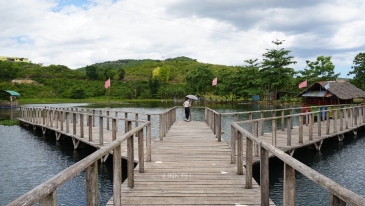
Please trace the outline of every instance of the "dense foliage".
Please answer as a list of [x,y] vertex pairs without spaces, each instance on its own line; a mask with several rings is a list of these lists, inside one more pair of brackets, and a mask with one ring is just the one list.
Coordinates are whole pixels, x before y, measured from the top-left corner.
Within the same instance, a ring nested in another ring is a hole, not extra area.
[[[202,97],[214,95],[226,99],[251,99],[254,94],[263,97],[276,95],[277,98],[284,98],[288,96],[294,96],[300,92],[298,84],[306,79],[310,85],[318,81],[334,80],[340,75],[334,73],[335,66],[331,61],[331,56],[318,56],[315,61],[307,60],[307,65],[303,70],[295,71],[292,67],[297,63],[289,50],[280,47],[284,41],[277,40],[272,42],[277,49],[267,49],[263,56],[262,60],[254,59],[245,60],[246,65],[238,66],[230,66],[207,64],[185,57],[170,58],[163,61],[147,59],[143,60],[136,60],[128,59],[98,63],[74,70],[62,65],[41,66],[37,64],[14,62],[0,62],[0,90],[13,90],[19,92],[24,99],[47,99],[52,98],[57,99],[61,98],[74,99],[94,98],[129,99],[171,99],[175,98],[182,99],[187,94],[196,94]],[[365,53],[360,53],[355,57],[353,69],[349,74],[355,75],[352,83],[365,90],[363,80],[365,76]],[[104,82],[110,78],[112,83],[108,89],[104,89]],[[218,82],[217,86],[212,86],[212,81],[217,76]],[[14,82],[14,80],[21,80],[24,82]],[[32,80],[27,83],[23,80]]]

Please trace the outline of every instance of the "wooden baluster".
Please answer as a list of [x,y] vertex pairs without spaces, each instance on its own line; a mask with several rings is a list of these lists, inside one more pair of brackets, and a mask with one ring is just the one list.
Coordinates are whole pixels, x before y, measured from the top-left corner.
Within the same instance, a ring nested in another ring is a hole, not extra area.
[[243,175],[243,138],[241,133],[239,132],[238,131],[237,138],[237,174],[239,175]]
[[261,150],[260,161],[260,178],[261,196],[261,205],[264,206],[269,206],[269,152],[265,148],[261,147],[260,152]]
[[[151,162],[151,148],[152,140],[151,127],[151,123],[147,126],[147,132],[146,130],[147,136],[146,134],[147,138],[146,159],[147,162]],[[151,115],[147,115],[147,121],[150,121],[151,122]]]
[[[121,145],[120,145],[114,149],[113,150],[113,205],[122,205],[121,200],[121,194],[122,174],[121,155]],[[116,119],[113,119],[112,122],[112,136],[115,137],[116,137],[117,129]]]
[[87,204],[85,205],[98,205],[98,163],[97,161],[95,162],[86,168],[86,194]]
[[144,172],[144,144],[143,139],[144,141],[143,133],[143,129],[138,132],[138,157],[139,161],[138,164],[139,168],[139,172],[142,173]]
[[281,113],[281,130],[284,131],[285,131],[284,117],[284,110],[282,110]]
[[294,168],[289,165],[285,163],[284,164],[284,189],[283,187],[284,192],[283,204],[285,206],[289,206],[296,205],[296,187],[295,176],[295,172]]
[[[245,188],[248,189],[252,189],[252,183],[253,175],[252,171],[253,167],[253,142],[250,138],[246,137],[246,175],[246,181]],[[238,133],[239,134],[242,136],[242,134]],[[240,137],[241,139],[242,142],[242,137]]]
[[56,191],[54,191],[52,192],[40,200],[39,203],[40,206],[56,206],[57,204],[57,198]]
[[291,146],[291,127],[292,129],[291,125],[292,121],[291,122],[292,117],[290,115],[287,120],[287,146]]
[[102,147],[103,143],[103,124],[104,122],[103,117],[101,114],[99,117],[99,143]]
[[[128,186],[131,188],[135,187],[134,186],[134,139],[132,134],[127,140],[127,158],[128,166],[127,164],[128,176]],[[132,123],[129,121],[127,121],[127,129],[129,132],[132,128]]]
[[[88,130],[89,141],[92,141],[92,129],[93,125],[92,122],[94,118],[94,115],[90,115],[89,113],[88,118],[88,123],[89,121]],[[99,145],[102,146],[102,145],[103,144]]]
[[237,132],[233,126],[231,124],[231,139],[230,137],[231,143],[231,164],[235,164],[236,162],[236,141],[237,137],[236,139]]
[[299,143],[303,143],[303,115],[299,115]]

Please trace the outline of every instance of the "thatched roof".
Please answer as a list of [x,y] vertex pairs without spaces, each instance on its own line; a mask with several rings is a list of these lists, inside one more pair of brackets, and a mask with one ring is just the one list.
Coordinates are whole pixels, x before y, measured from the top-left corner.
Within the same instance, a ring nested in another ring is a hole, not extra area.
[[[310,86],[305,90],[298,94],[297,97],[308,96],[315,96],[319,97],[318,94],[323,94],[322,98],[323,97],[335,96],[339,98],[344,100],[358,98],[365,98],[365,91],[364,91],[360,89],[348,82],[342,81],[321,81],[323,82],[318,82],[313,84]],[[317,95],[313,95],[314,93],[315,91]]]

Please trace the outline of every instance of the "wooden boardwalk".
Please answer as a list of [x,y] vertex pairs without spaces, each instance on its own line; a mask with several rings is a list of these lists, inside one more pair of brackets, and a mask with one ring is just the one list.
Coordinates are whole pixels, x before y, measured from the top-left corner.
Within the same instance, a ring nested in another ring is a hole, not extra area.
[[[138,165],[135,170],[135,182],[133,188],[129,188],[127,184],[129,180],[125,180],[122,186],[122,204],[125,205],[261,205],[260,188],[258,184],[254,181],[253,189],[245,189],[245,175],[236,175],[236,164],[230,164],[230,147],[224,142],[218,142],[213,133],[205,122],[193,122],[177,121],[172,126],[162,141],[155,141],[152,146],[152,162],[145,162],[145,173],[138,173]],[[107,205],[113,205],[113,199],[111,199]],[[270,199],[270,206],[274,204]]]
[[[84,136],[82,137],[79,135],[81,128],[80,124],[76,124],[76,133],[74,136],[73,131],[72,125],[70,122],[70,131],[66,132],[66,122],[59,122],[56,127],[56,123],[51,126],[49,124],[48,126],[41,123],[34,123],[37,122],[41,122],[43,119],[35,120],[31,122],[21,118],[18,119],[29,126],[37,127],[41,128],[47,132],[52,131],[56,133],[56,137],[61,134],[65,136],[64,138],[70,137],[75,139],[75,140],[91,146],[98,149],[112,142],[112,131],[104,128],[103,131],[103,145],[100,144],[99,131],[99,127],[92,127],[92,134],[91,139],[87,130],[87,126],[85,123],[83,127],[84,131]],[[127,144],[122,144],[121,155],[123,158],[127,159]],[[126,133],[122,132],[117,132],[117,137],[121,136]],[[134,145],[138,145],[138,138],[134,138]],[[138,154],[138,147],[134,147],[134,154]],[[135,162],[138,162],[138,156],[136,155],[134,158]],[[144,137],[144,145],[146,140]],[[106,156],[104,160],[109,157]],[[62,130],[59,128],[63,128]]]

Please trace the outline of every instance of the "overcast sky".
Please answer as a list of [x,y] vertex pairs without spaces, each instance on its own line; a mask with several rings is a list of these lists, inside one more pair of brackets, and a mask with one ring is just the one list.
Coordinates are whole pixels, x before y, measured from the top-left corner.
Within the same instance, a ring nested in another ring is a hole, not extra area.
[[0,4],[0,56],[26,57],[34,63],[41,63],[45,65],[58,64],[74,69],[100,62],[124,59],[163,59],[184,56],[196,59],[200,62],[227,65],[245,65],[244,60],[257,59],[262,62],[262,55],[269,49],[277,48],[271,41],[278,40],[286,40],[278,48],[289,49],[297,64],[292,66],[297,70],[304,69],[306,60],[315,61],[318,55],[331,56],[337,73],[341,73],[340,77],[346,77],[351,68],[354,57],[360,52],[365,52],[365,0],[304,0],[300,1],[270,0],[117,0],[14,0],[8,1],[2,0]]

